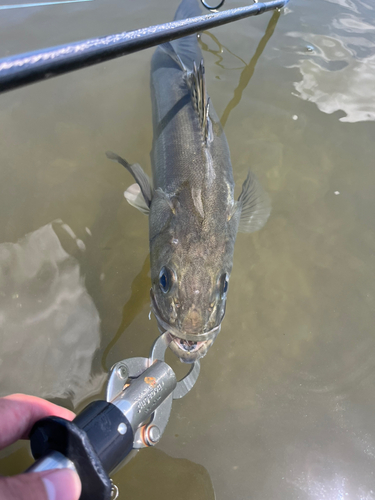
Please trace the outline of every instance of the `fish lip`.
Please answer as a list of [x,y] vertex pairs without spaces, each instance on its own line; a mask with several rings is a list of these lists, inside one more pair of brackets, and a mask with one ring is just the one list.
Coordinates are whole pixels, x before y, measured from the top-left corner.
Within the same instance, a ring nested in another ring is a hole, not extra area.
[[206,355],[208,350],[211,346],[215,339],[210,339],[203,341],[197,343],[197,348],[193,350],[186,350],[181,342],[187,342],[182,340],[168,332],[169,339],[171,340],[169,346],[173,353],[178,357],[181,362],[190,364],[195,362],[202,358]]
[[225,315],[225,309],[218,325],[213,328],[207,332],[197,333],[196,334],[183,332],[171,325],[165,320],[163,319],[159,310],[155,295],[151,287],[150,293],[151,301],[151,308],[154,315],[158,323],[159,330],[167,331],[173,336],[181,340],[196,342],[204,342],[212,339],[213,340],[216,338],[221,329],[221,323]]
[[[211,339],[209,339],[202,341],[187,341],[169,332],[169,334],[172,338],[172,342],[174,342],[177,346],[177,347],[183,351],[187,354],[195,354],[199,352],[202,348],[202,347],[206,346]],[[190,348],[186,347],[187,344],[191,344],[188,346],[192,348]]]

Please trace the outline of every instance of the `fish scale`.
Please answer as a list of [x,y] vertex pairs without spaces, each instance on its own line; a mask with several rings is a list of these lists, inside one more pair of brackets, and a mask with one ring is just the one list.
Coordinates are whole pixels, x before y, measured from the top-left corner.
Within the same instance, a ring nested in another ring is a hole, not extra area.
[[[234,201],[234,183],[229,148],[226,137],[206,90],[204,65],[196,34],[165,44],[156,49],[151,62],[151,94],[153,117],[153,144],[151,153],[152,183],[138,164],[132,165],[113,153],[108,153],[109,157],[118,161],[131,173],[136,181],[125,193],[128,202],[149,216],[152,308],[161,331],[167,330],[174,337],[169,346],[182,361],[191,363],[205,355],[219,333],[225,312],[228,284],[232,268],[235,239],[238,231],[250,232],[263,226],[270,213],[270,202],[254,175],[249,172],[238,201]],[[200,15],[199,0],[183,0],[176,13],[175,20]]]

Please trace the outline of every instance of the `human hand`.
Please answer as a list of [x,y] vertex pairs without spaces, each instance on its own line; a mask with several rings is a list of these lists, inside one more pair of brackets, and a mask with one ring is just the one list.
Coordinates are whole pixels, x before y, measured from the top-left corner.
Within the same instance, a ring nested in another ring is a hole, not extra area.
[[[77,473],[68,469],[61,469],[48,471],[23,474],[10,477],[0,477],[0,500],[78,500],[81,492],[81,483]],[[16,394],[0,398],[0,450],[20,439],[27,439],[30,431],[35,422],[42,418],[50,416],[58,416],[70,420],[76,417],[74,413],[66,409],[39,398],[21,394]]]

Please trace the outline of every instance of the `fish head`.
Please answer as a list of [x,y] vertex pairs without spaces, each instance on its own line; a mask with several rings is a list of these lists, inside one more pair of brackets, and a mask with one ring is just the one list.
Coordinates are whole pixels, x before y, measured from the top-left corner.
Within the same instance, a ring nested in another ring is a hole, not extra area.
[[178,223],[170,223],[150,241],[151,275],[152,285],[151,294],[152,308],[161,330],[169,332],[172,338],[170,349],[184,362],[191,363],[205,355],[219,333],[225,310],[233,257],[234,244],[236,231],[230,231],[225,228],[221,231],[210,231],[194,230],[194,225],[190,224],[188,232],[183,220],[179,219]]
[[220,330],[220,326],[225,314],[225,310],[229,279],[229,273],[219,270],[211,274],[213,265],[208,268],[196,262],[185,263],[182,269],[177,263],[176,259],[171,259],[155,274],[152,284],[151,296],[153,309],[161,328],[168,331],[172,337],[171,349],[182,361],[191,363],[205,355],[212,344]]

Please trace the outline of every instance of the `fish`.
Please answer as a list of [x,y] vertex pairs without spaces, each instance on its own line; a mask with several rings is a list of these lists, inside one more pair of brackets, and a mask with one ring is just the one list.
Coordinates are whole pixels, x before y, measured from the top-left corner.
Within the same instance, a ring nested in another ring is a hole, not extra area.
[[[160,45],[153,54],[151,62],[151,91],[153,126],[153,140],[151,153],[152,181],[138,163],[131,164],[113,152],[107,152],[107,157],[122,164],[132,175],[136,182],[126,190],[125,195],[128,202],[149,217],[149,232],[151,279],[151,307],[161,332],[168,332],[171,349],[182,362],[192,363],[205,355],[219,333],[225,312],[236,237],[238,232],[250,233],[263,227],[270,214],[271,208],[270,198],[262,188],[255,175],[249,171],[238,199],[234,199],[234,182],[229,148],[225,134],[206,90],[205,67],[197,36],[191,35]],[[183,0],[177,9],[174,20],[190,18],[202,14],[197,0]]]

